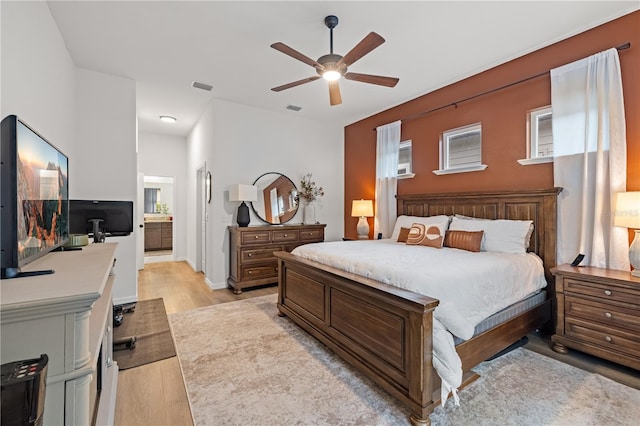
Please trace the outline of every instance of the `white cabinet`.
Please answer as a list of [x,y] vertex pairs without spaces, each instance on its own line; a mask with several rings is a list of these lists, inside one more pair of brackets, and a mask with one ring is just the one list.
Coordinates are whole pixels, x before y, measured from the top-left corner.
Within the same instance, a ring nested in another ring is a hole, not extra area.
[[94,422],[99,425],[113,424],[118,366],[112,359],[112,297],[114,256],[117,243],[87,245],[80,251],[53,252],[24,267],[24,271],[54,269],[54,274],[3,280],[0,284],[0,360],[2,364],[13,361],[38,357],[42,354],[47,354],[49,358],[43,425],[89,425]]

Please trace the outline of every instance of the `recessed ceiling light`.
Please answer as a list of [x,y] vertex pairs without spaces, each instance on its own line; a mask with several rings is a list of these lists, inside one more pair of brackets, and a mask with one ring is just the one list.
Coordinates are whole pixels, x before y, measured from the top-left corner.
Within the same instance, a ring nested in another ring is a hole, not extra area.
[[169,123],[174,123],[178,120],[175,117],[163,115],[159,117],[161,121]]

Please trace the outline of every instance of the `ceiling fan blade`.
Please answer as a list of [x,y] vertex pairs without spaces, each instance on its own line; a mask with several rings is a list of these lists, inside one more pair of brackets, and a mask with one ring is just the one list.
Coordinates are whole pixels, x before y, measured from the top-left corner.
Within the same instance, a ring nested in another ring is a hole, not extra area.
[[399,80],[398,78],[389,77],[366,74],[364,74],[347,72],[344,76],[345,79],[367,83],[385,86],[390,87],[395,87]]
[[385,42],[385,39],[376,33],[375,32],[371,32],[363,39],[341,59],[337,63],[338,67],[342,64],[349,66]]
[[297,86],[306,83],[314,81],[320,78],[320,76],[313,76],[308,78],[307,78],[293,82],[273,88],[270,90],[277,92]]
[[329,81],[329,87],[330,105],[332,106],[337,105],[342,103],[341,95],[338,80],[333,80],[335,81]]
[[314,60],[310,58],[290,47],[281,42],[277,42],[273,44],[272,43],[271,47],[291,57],[307,64],[311,66],[316,68],[323,69],[324,67],[320,64]]

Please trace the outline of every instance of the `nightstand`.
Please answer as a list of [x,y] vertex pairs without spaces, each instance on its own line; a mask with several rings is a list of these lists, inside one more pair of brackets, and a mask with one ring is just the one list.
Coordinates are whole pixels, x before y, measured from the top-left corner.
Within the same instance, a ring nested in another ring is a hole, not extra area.
[[568,353],[568,347],[636,369],[640,371],[640,278],[632,276],[630,272],[590,267],[573,267],[569,265],[561,265],[551,269],[556,278],[557,318],[556,332],[551,339],[553,343],[552,349],[559,353]]

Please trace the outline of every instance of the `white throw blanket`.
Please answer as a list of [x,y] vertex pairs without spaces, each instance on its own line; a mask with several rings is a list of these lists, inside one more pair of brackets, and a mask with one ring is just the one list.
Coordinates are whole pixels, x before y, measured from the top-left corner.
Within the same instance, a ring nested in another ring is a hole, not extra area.
[[546,286],[542,261],[535,254],[513,254],[484,252],[474,253],[457,249],[408,245],[390,240],[365,240],[367,241],[328,242],[303,245],[292,251],[294,255],[309,259],[388,284],[438,299],[440,303],[434,311],[433,340],[433,365],[443,382],[442,394],[444,403],[450,390],[454,392],[461,385],[462,373],[461,361],[456,352],[452,334],[464,340],[471,338],[477,325],[486,318]]

